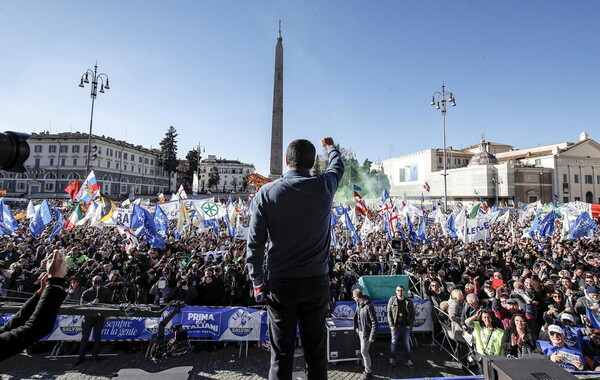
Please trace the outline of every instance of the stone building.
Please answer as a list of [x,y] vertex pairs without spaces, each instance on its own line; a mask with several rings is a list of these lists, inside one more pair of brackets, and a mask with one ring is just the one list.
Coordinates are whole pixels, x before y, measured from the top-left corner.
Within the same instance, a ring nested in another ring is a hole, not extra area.
[[[30,155],[25,164],[27,171],[23,173],[0,172],[0,190],[7,190],[7,196],[25,196],[37,198],[68,198],[64,188],[75,179],[83,180],[87,177],[88,134],[77,132],[55,133],[43,132],[33,133],[27,141],[30,147]],[[152,197],[169,190],[169,175],[161,168],[160,151],[103,136],[92,135],[90,146],[90,167],[94,172],[102,192],[115,199],[123,199],[130,195]]]
[[[243,178],[247,175],[255,172],[255,165],[243,163],[238,160],[230,160],[216,157],[215,155],[209,155],[206,159],[201,160],[199,167],[199,191],[203,192],[208,190],[213,191],[225,192],[238,191],[242,186]],[[219,178],[215,187],[209,188],[210,171],[215,168]]]

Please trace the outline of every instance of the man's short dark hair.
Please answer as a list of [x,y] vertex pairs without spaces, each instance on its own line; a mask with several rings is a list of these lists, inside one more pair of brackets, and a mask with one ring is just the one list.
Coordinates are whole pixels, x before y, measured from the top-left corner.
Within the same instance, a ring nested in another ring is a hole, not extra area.
[[305,169],[310,170],[314,165],[315,158],[316,152],[315,146],[309,141],[305,139],[296,139],[289,144],[286,151],[286,157],[288,162],[288,166],[292,168],[299,169]]

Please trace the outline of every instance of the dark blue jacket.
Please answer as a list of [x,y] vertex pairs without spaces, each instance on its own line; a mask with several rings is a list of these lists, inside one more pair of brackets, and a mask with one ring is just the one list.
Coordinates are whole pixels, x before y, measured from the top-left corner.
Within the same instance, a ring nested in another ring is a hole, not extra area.
[[263,186],[256,195],[249,227],[247,258],[247,267],[255,288],[266,282],[264,267],[265,257],[265,245],[269,236],[270,242],[266,259],[266,267],[270,278],[276,279],[308,277],[327,274],[330,239],[330,218],[333,198],[345,170],[340,153],[334,146],[328,150],[328,167],[324,173],[312,177],[310,170],[290,170],[279,179]]

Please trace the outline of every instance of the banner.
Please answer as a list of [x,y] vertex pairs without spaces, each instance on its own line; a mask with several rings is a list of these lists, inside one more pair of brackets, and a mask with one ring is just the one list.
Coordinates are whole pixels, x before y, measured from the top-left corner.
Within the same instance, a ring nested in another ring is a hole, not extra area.
[[465,231],[463,242],[468,243],[489,238],[489,226],[490,224],[487,220],[487,218],[483,217],[484,218],[466,219]]
[[[415,323],[413,327],[413,331],[420,332],[432,331],[433,329],[432,310],[430,301],[425,299],[410,299],[413,301],[415,308]],[[378,333],[390,333],[390,330],[387,319],[387,300],[374,300],[373,303],[378,322]],[[352,301],[346,301],[342,302],[337,302],[332,315],[336,318],[353,318],[356,308],[356,302]]]

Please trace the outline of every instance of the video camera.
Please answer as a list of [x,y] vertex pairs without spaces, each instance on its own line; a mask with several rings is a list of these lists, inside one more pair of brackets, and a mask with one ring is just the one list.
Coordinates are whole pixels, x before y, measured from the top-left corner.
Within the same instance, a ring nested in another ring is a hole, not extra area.
[[31,136],[28,134],[20,132],[8,131],[4,133],[0,133],[0,170],[15,172],[25,172],[26,170],[23,164],[29,156],[30,150],[28,143],[25,141]]

